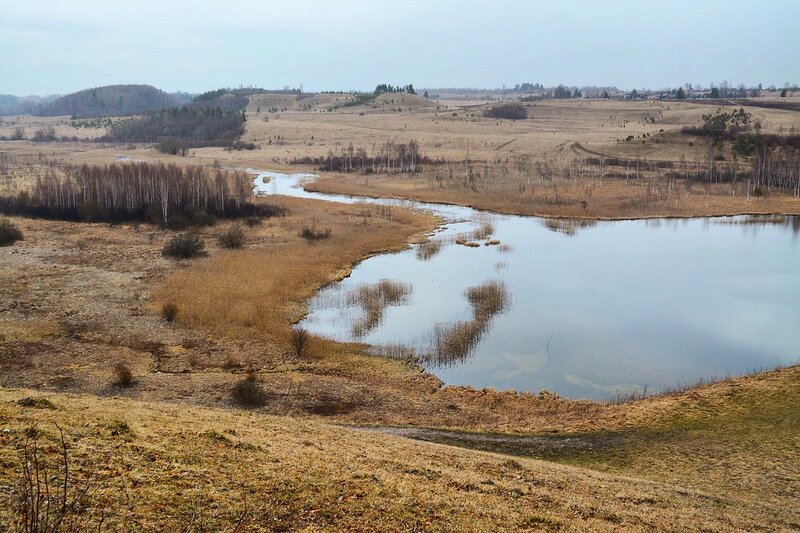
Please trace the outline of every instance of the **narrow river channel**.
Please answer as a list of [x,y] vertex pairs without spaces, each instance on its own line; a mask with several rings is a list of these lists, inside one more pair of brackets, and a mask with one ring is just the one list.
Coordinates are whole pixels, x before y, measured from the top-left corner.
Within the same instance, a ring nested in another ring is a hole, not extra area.
[[446,221],[429,242],[398,252],[375,256],[358,264],[349,278],[322,289],[309,303],[310,312],[300,325],[313,333],[344,341],[360,341],[391,357],[414,353],[430,371],[449,384],[538,392],[543,388],[571,398],[609,399],[618,393],[658,390],[699,379],[734,375],[800,361],[800,217],[759,216],[619,221],[570,221],[487,213],[464,207],[397,200],[324,194],[305,191],[301,186],[314,175],[261,172],[255,180],[256,194],[282,195],[346,203],[364,202],[429,210]]

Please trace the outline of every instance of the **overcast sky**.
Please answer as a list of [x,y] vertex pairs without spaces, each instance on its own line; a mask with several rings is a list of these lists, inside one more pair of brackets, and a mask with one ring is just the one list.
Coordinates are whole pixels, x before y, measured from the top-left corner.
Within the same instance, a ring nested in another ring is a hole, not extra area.
[[372,89],[377,83],[413,84],[417,87],[498,87],[527,81],[547,85],[613,85],[628,89],[673,87],[686,82],[778,85],[800,82],[800,0],[667,0],[563,0],[559,1],[509,0],[482,1],[462,0],[283,0],[279,1],[195,0],[171,3],[167,0],[0,0],[0,92],[20,95],[64,93],[94,86],[118,83],[147,83],[169,91],[197,92],[224,86],[252,85],[269,88],[304,85],[305,90]]

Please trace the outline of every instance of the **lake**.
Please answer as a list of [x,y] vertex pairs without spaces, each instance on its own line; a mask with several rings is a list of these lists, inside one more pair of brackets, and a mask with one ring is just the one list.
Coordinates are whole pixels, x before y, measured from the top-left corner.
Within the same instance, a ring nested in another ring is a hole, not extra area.
[[[369,258],[355,267],[351,277],[322,289],[309,302],[309,314],[299,325],[313,333],[344,341],[359,341],[372,345],[377,352],[398,356],[413,352],[426,368],[448,384],[537,392],[544,388],[570,398],[606,399],[633,391],[653,392],[699,379],[735,375],[800,361],[800,217],[761,216],[615,221],[580,221],[491,214],[464,207],[395,200],[362,198],[309,192],[300,187],[310,174],[261,173],[255,180],[256,192],[351,203],[366,202],[430,210],[446,221],[427,244]],[[503,294],[502,306],[476,302],[479,294]],[[492,288],[483,292],[469,288]]]

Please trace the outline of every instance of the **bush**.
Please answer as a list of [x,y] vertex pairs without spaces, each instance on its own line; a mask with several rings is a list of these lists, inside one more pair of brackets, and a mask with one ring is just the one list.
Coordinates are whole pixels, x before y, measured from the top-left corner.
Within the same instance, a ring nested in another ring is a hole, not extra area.
[[9,246],[24,238],[22,232],[13,224],[8,220],[4,219],[0,219],[0,246]]
[[301,237],[309,241],[315,241],[330,238],[331,232],[329,229],[324,231],[316,231],[308,227],[304,227],[301,232]]
[[513,120],[526,119],[528,118],[527,108],[523,105],[518,103],[505,103],[493,107],[486,111],[486,116],[494,118],[509,119]]
[[246,407],[261,407],[265,405],[267,401],[266,394],[258,382],[256,374],[249,373],[246,378],[236,383],[233,389],[232,394],[233,400],[239,405]]
[[243,247],[245,242],[244,232],[238,224],[233,226],[219,236],[218,241],[220,246],[227,249],[239,249]]
[[307,350],[309,341],[309,336],[306,330],[302,328],[292,329],[291,339],[291,343],[295,353],[298,357],[302,357]]
[[116,378],[116,384],[127,387],[133,384],[133,372],[127,364],[119,362],[114,366],[114,371]]
[[198,235],[191,233],[184,233],[175,236],[167,242],[162,251],[162,255],[182,259],[186,259],[196,257],[202,254],[205,247],[205,243]]
[[173,303],[164,303],[161,309],[161,315],[166,321],[170,323],[174,322],[178,314],[178,307]]

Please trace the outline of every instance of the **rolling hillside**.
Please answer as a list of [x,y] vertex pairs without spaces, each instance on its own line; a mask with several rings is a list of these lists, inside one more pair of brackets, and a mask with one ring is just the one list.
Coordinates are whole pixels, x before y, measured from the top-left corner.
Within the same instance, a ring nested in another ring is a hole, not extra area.
[[185,97],[178,95],[172,95],[148,85],[110,85],[83,90],[63,96],[44,106],[37,114],[47,116],[70,115],[76,117],[120,116],[137,114],[185,104]]

